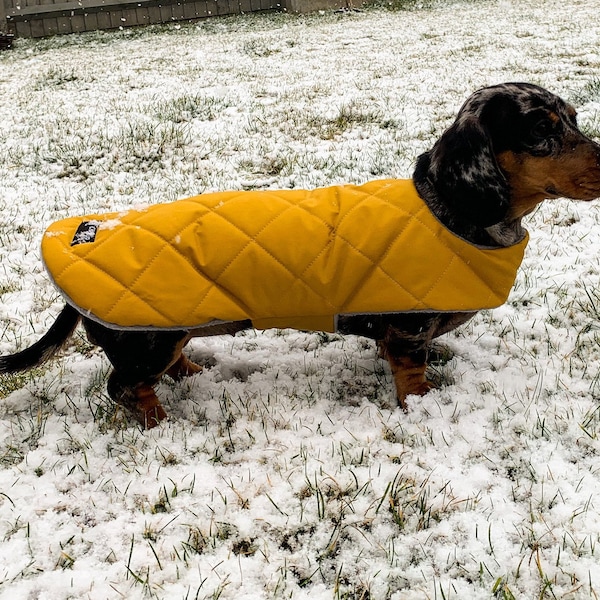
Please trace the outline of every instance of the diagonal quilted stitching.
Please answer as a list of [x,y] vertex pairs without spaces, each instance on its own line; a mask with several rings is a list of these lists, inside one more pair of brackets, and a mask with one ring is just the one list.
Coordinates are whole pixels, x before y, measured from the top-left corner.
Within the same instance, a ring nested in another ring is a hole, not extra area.
[[[408,217],[403,227],[397,229],[396,236],[390,240],[384,251],[377,260],[373,260],[368,257],[371,261],[372,265],[371,269],[365,272],[362,278],[358,280],[356,284],[349,293],[346,301],[340,309],[341,314],[344,312],[344,307],[350,303],[358,290],[364,287],[365,283],[372,275],[374,270],[379,269],[386,275],[390,283],[402,290],[405,294],[413,299],[416,305],[420,304],[418,298],[415,296],[399,282],[382,268],[381,263],[388,255],[392,248],[410,224],[411,215],[386,199],[378,197],[378,199],[383,201],[398,212],[404,218]],[[360,252],[351,242],[343,237],[340,238],[356,251]],[[349,218],[350,214],[359,208],[358,203],[346,214],[344,218]],[[373,195],[368,196],[373,198]]]
[[[130,213],[123,231],[144,230],[155,242],[135,239],[132,243],[157,249],[153,255],[144,254],[146,263],[135,273],[114,275],[113,271],[101,270],[118,284],[106,298],[110,307],[110,315],[135,310],[127,297],[144,302],[145,285],[154,285],[159,294],[161,288],[172,303],[176,301],[180,283],[170,275],[168,257],[172,254],[183,261],[177,269],[186,267],[199,276],[196,283],[182,279],[182,286],[197,296],[185,295],[175,314],[163,305],[159,313],[174,326],[210,316],[220,305],[234,307],[233,315],[239,309],[244,318],[253,309],[246,301],[248,288],[257,288],[258,294],[250,300],[263,311],[262,298],[266,298],[267,308],[278,315],[279,286],[295,292],[280,298],[289,305],[284,309],[302,313],[304,304],[292,301],[296,295],[309,301],[310,313],[295,315],[284,313],[287,317],[347,311],[359,306],[389,311],[424,307],[423,300],[455,263],[484,283],[481,287],[494,297],[481,273],[471,267],[472,251],[449,258],[445,250],[443,260],[435,262],[417,295],[412,287],[404,285],[398,271],[403,269],[403,254],[398,255],[399,242],[406,230],[411,229],[411,239],[420,232],[436,237],[438,233],[433,222],[421,218],[419,211],[407,212],[398,202],[399,189],[411,193],[408,185],[375,182],[369,186],[349,186],[350,199],[341,200],[339,194],[346,193],[344,187],[324,189],[324,196],[313,196],[311,192],[261,192],[259,198],[247,197],[248,192],[217,193],[180,201],[155,212],[159,220],[145,219],[150,212]],[[168,215],[187,205],[192,214],[198,214],[205,225],[198,226],[198,239],[195,230],[197,222],[171,222]],[[277,280],[255,280],[250,273],[257,259],[282,276]],[[307,236],[318,231],[316,249],[305,248],[301,234],[285,235],[285,227],[304,226]],[[100,253],[108,240],[103,239],[76,252],[84,263],[97,249]],[[210,253],[199,242],[204,238],[203,227],[212,227],[211,219],[221,225],[209,243]],[[243,287],[231,286],[241,268],[246,274]],[[254,212],[267,202],[268,208],[246,223],[244,215],[254,216]],[[390,304],[378,305],[380,285],[384,286],[382,298],[390,297]],[[155,265],[162,265],[165,281],[155,275]],[[382,229],[378,217],[380,213],[390,226]],[[398,304],[393,293],[394,288],[405,298]],[[218,260],[221,240],[225,245],[222,260]],[[58,282],[62,273],[67,274],[68,266],[54,279]],[[118,219],[118,214],[103,217]],[[123,241],[131,239],[126,232]],[[288,238],[295,241],[287,247]],[[94,270],[100,268],[88,261]],[[370,307],[371,297],[377,302]],[[386,207],[381,214],[379,204]],[[198,256],[189,254],[198,249]],[[177,240],[183,235],[182,246]],[[58,235],[56,228],[51,235]]]
[[[120,286],[124,287],[123,294],[125,294],[128,290],[123,285],[121,281],[108,271],[100,268],[90,262],[87,262],[88,268],[90,268],[94,271],[101,273],[112,280]],[[53,278],[57,286],[62,289],[63,287],[62,281],[67,274],[76,264],[72,264],[61,272],[60,275]],[[168,320],[168,316],[166,315],[153,305],[136,296],[140,301],[144,303],[149,310],[153,311],[163,319]],[[108,320],[107,318],[102,320]]]
[[[302,273],[297,274],[286,265],[258,240],[259,236],[271,227],[276,225],[278,220],[282,219],[289,210],[296,208],[303,210],[311,218],[317,220],[329,230],[332,225],[313,212],[309,211],[301,202],[294,203],[284,196],[274,193],[266,193],[281,202],[287,203],[287,207],[267,221],[256,234],[251,235],[238,224],[227,218],[227,224],[248,236],[248,244],[253,242],[259,245],[271,259],[287,270],[291,277],[299,280],[334,310],[340,310],[330,300],[312,286],[307,278],[307,274],[310,269],[310,264]],[[356,252],[371,263],[371,269],[378,268],[381,258],[386,255],[395,240],[391,240],[389,245],[382,255],[374,258],[358,248],[342,235],[339,230],[346,219],[350,218],[352,213],[360,208],[363,203],[371,199],[379,199],[373,194],[363,193],[364,197],[362,201],[357,203],[341,217],[337,224],[335,233],[338,240],[345,243]],[[240,257],[247,245],[239,250],[237,254],[223,270],[214,277],[214,281],[218,283],[228,269],[234,268],[236,260]],[[396,282],[387,272],[388,279],[409,295],[411,295],[409,291]],[[386,200],[386,203],[395,208],[405,219],[408,214]],[[239,196],[233,196],[230,200],[235,200]],[[368,277],[369,272],[365,272],[365,278]],[[213,213],[219,214],[214,208]],[[197,305],[201,306],[203,299]],[[398,232],[397,237],[402,233]]]
[[[453,253],[444,273],[447,272],[454,260],[458,260],[468,269],[472,276],[481,282],[487,285],[488,282],[482,278],[479,272],[478,272],[467,262],[459,254]],[[422,227],[430,232],[433,237],[436,233],[424,220],[420,218],[418,212],[412,217],[419,222]],[[432,283],[427,293],[422,297],[425,299],[429,293],[433,290],[442,278],[443,274],[442,273],[438,279]]]
[[[331,299],[315,288],[308,279],[309,266],[302,273],[297,273],[285,264],[258,240],[259,236],[272,227],[276,225],[278,220],[282,219],[286,212],[294,208],[300,208],[306,212],[310,218],[318,220],[330,230],[331,225],[314,213],[308,210],[300,203],[293,203],[287,198],[278,195],[277,199],[287,203],[287,208],[283,209],[280,213],[269,221],[252,237],[252,241],[260,246],[270,258],[285,269],[293,279],[301,281],[311,292],[322,299],[325,305],[330,307],[330,311],[339,312],[343,306],[334,304]],[[339,230],[343,224],[344,220],[350,217],[351,213],[358,209],[362,204],[371,199],[379,199],[376,195],[363,193],[364,197],[361,202],[358,202],[336,222],[335,233],[336,239],[347,244],[353,251],[371,263],[371,269],[367,270],[363,278],[357,287],[361,285],[362,281],[367,278],[371,270],[379,267],[380,257],[372,257],[368,255],[343,236]],[[236,261],[240,259],[246,247],[244,246],[221,273],[216,276],[215,281],[220,281],[228,269],[234,269]],[[410,296],[418,303],[417,299],[407,290],[384,271],[390,282],[403,291],[405,295]],[[328,249],[324,248],[311,263],[314,263],[318,256]],[[399,234],[389,244],[388,249],[392,246]],[[398,209],[398,212],[406,217],[406,212]],[[238,225],[228,221],[228,225],[233,225],[240,229]],[[346,304],[350,301],[352,296],[348,295]],[[397,209],[395,205],[387,203]],[[386,256],[385,250],[382,256]]]
[[[225,275],[227,271],[234,268],[235,264],[242,255],[245,249],[253,243],[259,246],[271,260],[283,268],[289,275],[293,279],[299,279],[299,276],[270,251],[263,246],[257,239],[260,234],[284,215],[288,211],[296,207],[297,205],[286,200],[289,205],[279,213],[271,218],[255,235],[251,236],[245,232],[238,226],[227,219],[228,225],[233,226],[243,233],[248,236],[248,241],[246,245],[238,251],[238,252],[225,267],[225,268],[214,277],[214,282],[219,283]],[[333,309],[334,307],[327,298],[317,291],[310,287],[306,281],[303,281],[312,292]],[[198,307],[202,305],[203,299],[198,305]]]
[[[89,246],[80,246],[78,250],[80,257],[86,259],[86,263],[93,269],[102,273],[123,288],[121,295],[119,297],[108,311],[108,315],[112,314],[120,302],[131,293],[131,289],[135,284],[151,267],[153,263],[168,246],[177,251],[176,247],[172,244],[172,239],[168,239],[163,235],[147,227],[143,227],[143,221],[147,218],[147,213],[142,210],[137,218],[134,218],[126,227],[131,228],[139,227],[143,228],[145,232],[154,236],[164,245],[160,252],[145,267],[137,276],[133,282],[127,282],[115,276],[111,270],[105,269],[96,264],[89,257],[93,254],[102,251],[103,246],[111,242],[110,236],[104,240],[100,240]],[[172,318],[152,304],[146,301],[138,295],[134,296],[150,309],[158,314],[166,321],[172,320]],[[67,272],[74,267],[77,263],[72,263],[53,277],[58,284],[67,276]],[[184,230],[194,225],[193,224],[187,224],[176,232],[174,238],[183,234]],[[184,256],[180,254],[181,257],[193,267],[190,261]],[[182,203],[191,201],[189,200],[181,200]],[[196,207],[198,202],[192,202]]]
[[[310,268],[309,264],[300,275],[292,270],[259,241],[260,235],[271,227],[275,226],[278,220],[282,219],[288,211],[295,208],[303,210],[313,219],[318,220],[326,229],[331,229],[331,225],[313,212],[308,211],[302,202],[293,203],[287,198],[276,193],[267,193],[287,206],[269,220],[253,236],[245,230],[237,223],[233,223],[231,219],[227,219],[218,213],[218,207],[211,209],[213,213],[220,216],[227,221],[227,225],[235,228],[248,237],[248,242],[238,250],[236,254],[221,272],[217,273],[212,279],[217,285],[228,270],[234,268],[237,260],[248,246],[253,243],[257,244],[266,254],[272,260],[286,270],[291,278],[301,281],[312,293],[321,298],[326,305],[330,306],[332,310],[340,310],[329,299],[311,285],[306,276]],[[359,207],[361,203],[357,203],[338,222],[337,238],[350,246],[354,251],[370,261],[372,269],[378,267],[378,258],[374,258],[367,255],[339,233],[339,227],[350,214]],[[386,273],[391,282],[403,290],[405,294],[410,295],[410,292],[401,286],[391,277]],[[200,299],[194,312],[202,306],[208,291]],[[372,194],[366,194],[363,202],[376,196]],[[246,306],[239,297],[235,299],[240,306]],[[234,202],[239,196],[232,196],[229,200]],[[219,287],[222,291],[226,289],[223,285]],[[398,212],[406,216],[405,212],[399,210]],[[367,271],[365,277],[369,276]],[[390,246],[394,243],[393,239]]]

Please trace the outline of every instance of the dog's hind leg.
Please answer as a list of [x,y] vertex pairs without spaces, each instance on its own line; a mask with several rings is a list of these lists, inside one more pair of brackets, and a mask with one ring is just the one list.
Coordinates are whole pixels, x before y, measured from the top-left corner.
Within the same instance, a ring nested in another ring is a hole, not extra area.
[[152,383],[140,383],[132,385],[127,377],[121,373],[113,370],[109,377],[107,388],[109,395],[114,402],[128,411],[146,430],[154,427],[167,417],[167,413],[162,406],[156,394]]
[[165,411],[154,391],[154,387],[165,373],[179,377],[197,372],[198,367],[182,356],[182,349],[190,338],[187,331],[146,331],[114,330],[92,320],[84,319],[84,325],[91,342],[101,346],[114,368],[107,385],[109,395],[115,403],[125,407],[145,429],[154,427],[167,416]]
[[190,376],[203,372],[203,367],[193,362],[181,352],[190,339],[196,337],[200,337],[218,335],[234,335],[253,326],[250,320],[235,321],[213,324],[190,330],[187,335],[181,342],[178,350],[179,356],[170,367],[166,370],[166,374],[176,381],[178,381],[184,377]]
[[[124,406],[145,429],[153,428],[161,421],[167,417],[167,413],[162,406],[154,390],[154,386],[160,377],[150,381],[133,385],[127,383],[128,377],[123,377],[114,370],[109,378],[108,389],[109,394],[117,404]],[[176,346],[175,355],[179,352],[179,357],[163,372],[176,381],[188,376],[202,372],[202,367],[188,359],[181,350],[189,340],[185,339]]]
[[176,381],[178,381],[184,377],[192,376],[203,371],[203,367],[193,362],[182,353],[181,353],[178,359],[167,369],[166,374]]

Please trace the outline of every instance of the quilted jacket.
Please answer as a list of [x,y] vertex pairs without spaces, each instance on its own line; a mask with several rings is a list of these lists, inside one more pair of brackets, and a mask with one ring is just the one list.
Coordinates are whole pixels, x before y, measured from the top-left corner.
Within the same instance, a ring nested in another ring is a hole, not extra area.
[[81,313],[115,328],[149,328],[194,329],[211,323],[250,319],[256,328],[287,327],[309,330],[336,331],[336,315],[394,313],[412,311],[472,311],[499,306],[506,300],[523,257],[528,237],[512,247],[493,249],[477,247],[452,234],[431,213],[417,194],[412,180],[380,180],[357,186],[337,186],[313,190],[239,191],[205,194],[171,203],[117,213],[69,218],[52,224],[43,236],[42,252],[44,263],[58,288]]

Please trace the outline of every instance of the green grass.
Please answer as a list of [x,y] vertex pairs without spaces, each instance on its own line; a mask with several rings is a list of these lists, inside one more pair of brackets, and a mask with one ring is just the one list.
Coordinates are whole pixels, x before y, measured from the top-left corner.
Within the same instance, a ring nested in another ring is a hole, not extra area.
[[[145,433],[106,396],[108,361],[79,333],[65,357],[29,374],[0,377],[0,552],[12,553],[0,570],[0,587],[26,598],[49,588],[60,597],[238,598],[241,592],[272,598],[321,596],[352,599],[588,599],[600,594],[596,571],[599,545],[596,522],[600,428],[600,298],[595,249],[599,245],[597,208],[558,201],[530,216],[531,245],[508,304],[499,310],[483,313],[449,336],[430,373],[441,388],[411,402],[407,414],[394,408],[390,374],[371,341],[328,334],[248,331],[233,338],[194,340],[189,351],[208,368],[185,382],[163,381],[157,389],[172,420]],[[473,2],[392,2],[362,11],[303,16],[270,15],[18,42],[12,52],[0,55],[2,101],[0,245],[3,351],[12,351],[35,339],[61,303],[43,271],[37,248],[45,224],[61,217],[172,199],[211,189],[297,188],[410,174],[416,158],[448,125],[467,94],[480,85],[519,77],[552,87],[577,105],[583,129],[596,137],[600,91],[582,3],[560,17],[558,4]]]

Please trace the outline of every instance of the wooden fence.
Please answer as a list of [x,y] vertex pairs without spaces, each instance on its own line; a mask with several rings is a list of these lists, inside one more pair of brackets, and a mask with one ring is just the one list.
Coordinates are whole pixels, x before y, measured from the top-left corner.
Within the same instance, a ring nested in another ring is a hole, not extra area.
[[11,33],[18,37],[40,37],[58,34],[141,25],[162,23],[260,11],[279,11],[302,12],[332,8],[340,8],[346,6],[350,0],[133,0],[0,0],[0,32]]

